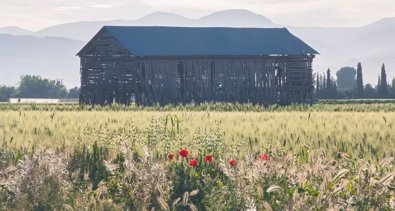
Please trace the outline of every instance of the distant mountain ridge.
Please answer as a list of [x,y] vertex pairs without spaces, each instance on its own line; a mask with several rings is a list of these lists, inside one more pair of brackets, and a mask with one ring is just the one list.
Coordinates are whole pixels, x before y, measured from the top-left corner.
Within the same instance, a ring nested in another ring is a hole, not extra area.
[[79,82],[79,59],[74,55],[86,42],[64,38],[46,37],[44,38],[32,36],[20,36],[0,34],[0,62],[3,66],[0,70],[0,85],[15,85],[19,80],[20,76],[29,74],[34,75],[39,75],[53,79],[62,79],[68,87],[78,86]]
[[97,21],[93,22],[80,22],[58,25],[49,27],[36,32],[35,36],[56,36],[87,41],[104,25],[113,25],[117,26],[119,25],[142,26],[172,26],[201,27],[221,26],[236,27],[256,27],[260,28],[279,27],[279,25],[275,24],[267,18],[247,10],[227,10],[216,12],[198,19],[192,19],[171,13],[157,12],[149,14],[139,19],[130,21],[126,20]]
[[9,26],[7,27],[0,28],[0,34],[4,34],[17,35],[30,35],[34,34],[34,32],[15,26]]
[[[15,36],[11,41],[0,35],[0,61],[3,67],[0,71],[0,84],[15,84],[19,75],[10,80],[4,77],[7,75],[35,73],[53,77],[62,78],[69,87],[79,85],[79,59],[75,55],[83,46],[103,25],[158,26],[164,26],[213,27],[217,26],[228,27],[242,27],[269,28],[286,27],[283,25],[274,23],[266,17],[247,10],[223,10],[197,19],[187,18],[176,14],[161,12],[152,13],[136,20],[117,20],[77,22],[57,25],[45,28],[36,32],[22,29],[18,27],[8,27],[0,28],[0,34],[11,34],[7,36]],[[323,27],[300,27],[286,26],[294,34],[300,38],[320,53],[313,62],[315,71],[322,72],[330,68],[333,74],[343,65],[356,66],[357,62],[362,62],[365,82],[376,83],[382,62],[386,64],[388,79],[392,78],[395,74],[395,45],[393,39],[395,35],[395,17],[387,18],[359,27],[337,27],[333,28]],[[33,43],[38,41],[53,46],[47,48]],[[48,56],[47,51],[60,56],[55,58]],[[32,57],[20,52],[22,48],[26,52],[31,52]],[[62,67],[54,70],[57,65],[61,63]],[[28,40],[25,35],[32,36]],[[64,39],[56,39],[52,37],[59,37]],[[17,44],[25,42],[24,46]],[[11,42],[6,44],[3,42]]]

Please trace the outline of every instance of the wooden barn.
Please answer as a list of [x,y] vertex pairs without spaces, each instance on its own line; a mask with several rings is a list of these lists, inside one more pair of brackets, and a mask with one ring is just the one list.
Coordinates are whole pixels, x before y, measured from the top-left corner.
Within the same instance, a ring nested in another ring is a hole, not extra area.
[[228,102],[269,104],[276,103],[285,104],[298,102],[311,104],[313,95],[312,61],[317,52],[305,43],[293,35],[285,28],[225,28],[159,27],[110,26],[105,26],[96,34],[78,54],[81,60],[81,85],[80,104],[98,104],[102,105],[115,103],[128,104],[134,102],[138,105],[199,103],[206,102]]

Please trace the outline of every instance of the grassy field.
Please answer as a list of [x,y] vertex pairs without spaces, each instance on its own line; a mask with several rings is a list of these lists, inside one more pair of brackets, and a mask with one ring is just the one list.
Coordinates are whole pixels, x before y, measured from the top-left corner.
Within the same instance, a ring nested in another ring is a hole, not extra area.
[[[3,143],[0,152],[0,167],[13,170],[0,170],[0,199],[10,202],[0,209],[32,209],[54,200],[46,195],[48,190],[25,190],[24,195],[18,187],[26,182],[18,168],[29,169],[32,174],[44,174],[52,164],[55,170],[68,173],[65,178],[57,173],[49,177],[69,184],[67,189],[58,188],[66,193],[58,196],[64,200],[62,204],[48,203],[49,209],[64,209],[64,203],[74,210],[87,209],[125,209],[143,209],[200,210],[248,208],[283,210],[292,205],[297,210],[339,208],[356,208],[360,209],[380,207],[389,210],[395,208],[394,171],[393,158],[395,154],[395,104],[386,101],[382,102],[367,103],[319,103],[311,107],[302,105],[265,107],[252,105],[208,104],[200,106],[152,107],[147,108],[114,106],[108,107],[83,107],[76,105],[0,105],[0,139]],[[17,201],[38,193],[45,192],[36,199],[36,207],[26,204],[18,208]],[[220,189],[226,194],[219,194],[216,204],[207,201],[207,196],[214,197],[216,189]],[[152,180],[145,178],[143,184],[133,182],[141,174],[154,175]],[[150,185],[151,189],[143,197],[132,191]],[[179,149],[189,149],[189,157],[184,160],[177,156]],[[262,153],[269,155],[271,161],[258,162],[257,158]],[[204,155],[214,155],[215,162],[205,165]],[[236,170],[226,162],[233,158],[239,163]],[[172,153],[178,157],[174,163],[168,163],[168,156]],[[187,164],[194,158],[200,163],[194,168]],[[9,199],[7,190],[23,198]],[[93,193],[97,194],[98,190],[103,191],[100,197],[89,197]],[[239,191],[237,196],[226,195],[229,191]],[[34,168],[26,166],[28,162],[37,161]],[[163,182],[164,186],[159,188],[153,184]],[[75,201],[77,196],[87,201]],[[186,193],[191,195],[191,199],[185,199]],[[235,203],[228,204],[222,201],[230,200]],[[43,168],[41,173],[33,170]],[[139,168],[128,166],[128,162]],[[21,179],[13,182],[12,177]],[[53,156],[59,160],[52,162]],[[57,169],[60,164],[65,169]],[[170,175],[177,179],[166,178]],[[244,181],[241,187],[240,179]],[[191,193],[196,190],[201,193]]]

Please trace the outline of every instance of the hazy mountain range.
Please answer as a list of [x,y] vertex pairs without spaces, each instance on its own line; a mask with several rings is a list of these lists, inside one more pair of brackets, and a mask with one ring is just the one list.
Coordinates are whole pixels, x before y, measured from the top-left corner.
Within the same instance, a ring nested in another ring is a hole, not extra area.
[[198,19],[192,19],[174,14],[159,12],[153,13],[136,20],[118,20],[83,22],[79,22],[55,25],[35,32],[19,28],[15,26],[0,28],[0,84],[14,85],[19,79],[20,75],[27,74],[37,74],[55,79],[62,79],[68,87],[79,85],[79,59],[75,55],[96,32],[104,25],[165,26],[214,26],[237,27],[260,27],[265,28],[286,27],[294,34],[302,39],[320,53],[314,61],[314,71],[322,72],[330,68],[333,74],[342,66],[356,66],[357,62],[362,62],[365,82],[376,83],[382,63],[385,63],[388,77],[392,78],[395,74],[395,18],[388,18],[360,27],[327,28],[323,27],[295,27],[274,23],[264,16],[245,10],[227,10],[217,12]]

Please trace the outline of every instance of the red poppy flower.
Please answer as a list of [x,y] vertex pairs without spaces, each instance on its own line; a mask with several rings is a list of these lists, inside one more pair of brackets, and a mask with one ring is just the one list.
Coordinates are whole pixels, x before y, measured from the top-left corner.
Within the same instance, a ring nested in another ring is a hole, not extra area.
[[270,159],[269,155],[265,153],[260,154],[258,155],[258,159],[263,159],[267,161]]
[[196,166],[198,163],[198,161],[194,159],[193,159],[189,161],[189,165],[192,166]]
[[173,160],[174,158],[174,154],[172,153],[171,152],[168,156],[169,160]]
[[188,153],[189,153],[187,149],[185,147],[183,150],[182,148],[179,152],[179,155],[182,157],[187,158],[188,157]]
[[231,166],[235,166],[236,164],[236,160],[232,159],[231,160],[230,158],[229,163]]
[[205,162],[212,162],[213,160],[213,155],[206,155],[204,159]]

